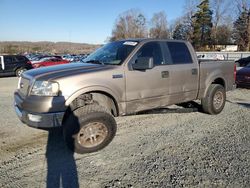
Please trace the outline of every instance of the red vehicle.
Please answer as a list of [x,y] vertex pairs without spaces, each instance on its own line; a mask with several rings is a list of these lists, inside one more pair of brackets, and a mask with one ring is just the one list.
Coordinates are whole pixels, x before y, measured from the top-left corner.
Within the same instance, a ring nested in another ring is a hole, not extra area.
[[46,60],[36,63],[35,63],[31,65],[35,68],[38,68],[43,67],[56,65],[69,63],[69,61],[58,58],[49,58],[51,59],[46,59]]

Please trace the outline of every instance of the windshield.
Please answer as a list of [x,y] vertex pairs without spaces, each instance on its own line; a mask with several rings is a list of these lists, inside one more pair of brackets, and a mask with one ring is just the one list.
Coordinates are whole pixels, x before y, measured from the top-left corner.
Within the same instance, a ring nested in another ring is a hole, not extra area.
[[112,42],[105,45],[91,54],[86,58],[83,61],[83,62],[88,63],[98,63],[103,64],[118,65],[122,63],[127,57],[135,47],[138,43],[139,42],[133,41],[115,41],[117,42]]

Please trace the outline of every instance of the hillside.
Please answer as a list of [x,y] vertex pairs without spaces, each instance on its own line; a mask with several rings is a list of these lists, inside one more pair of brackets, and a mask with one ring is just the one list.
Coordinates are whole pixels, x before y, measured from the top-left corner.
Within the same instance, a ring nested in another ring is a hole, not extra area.
[[28,52],[29,53],[37,53],[41,52],[59,54],[63,53],[64,54],[84,54],[92,52],[92,51],[101,46],[101,45],[88,44],[84,43],[80,43],[60,42],[50,42],[46,41],[36,42],[30,42],[24,41],[20,42],[14,41],[9,42],[5,41],[4,42],[0,42],[0,54],[15,54]]

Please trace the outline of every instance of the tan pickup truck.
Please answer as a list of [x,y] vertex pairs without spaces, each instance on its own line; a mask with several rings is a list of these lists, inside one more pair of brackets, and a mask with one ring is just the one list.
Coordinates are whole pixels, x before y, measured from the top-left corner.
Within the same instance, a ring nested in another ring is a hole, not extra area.
[[47,129],[47,128],[62,127],[66,142],[71,149],[78,153],[84,153],[93,152],[101,149],[108,145],[116,134],[116,122],[113,116],[122,116],[135,113],[141,111],[163,107],[169,105],[182,103],[194,100],[200,99],[203,111],[209,114],[217,114],[221,112],[224,107],[226,99],[226,91],[232,90],[235,80],[234,78],[235,74],[234,62],[226,61],[205,61],[199,62],[193,49],[190,43],[184,41],[170,40],[142,39],[133,39],[112,42],[105,45],[87,57],[83,63],[75,63],[31,70],[24,72],[20,78],[18,88],[14,94],[15,102],[15,110],[20,120],[24,123],[32,127]]

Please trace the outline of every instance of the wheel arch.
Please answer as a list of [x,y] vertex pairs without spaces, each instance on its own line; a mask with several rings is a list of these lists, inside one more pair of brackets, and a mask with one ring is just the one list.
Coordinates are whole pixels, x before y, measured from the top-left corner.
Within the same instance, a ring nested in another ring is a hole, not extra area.
[[226,82],[224,78],[220,77],[217,77],[213,79],[209,82],[209,85],[208,83],[202,98],[204,98],[206,96],[210,86],[213,84],[217,84],[222,85],[225,89],[226,90],[227,85],[226,87]]
[[218,78],[217,78],[209,85],[213,84],[217,84],[222,85],[226,90],[226,83],[224,79],[220,77]]
[[112,109],[111,113],[115,116],[117,116],[119,115],[119,111],[118,98],[114,93],[114,92],[107,90],[109,89],[97,88],[93,89],[87,88],[89,89],[84,89],[76,92],[67,99],[65,103],[66,107],[67,105],[69,108],[73,101],[82,96],[85,95],[91,94],[95,102],[101,103],[105,101],[109,104],[112,105],[111,109]]

